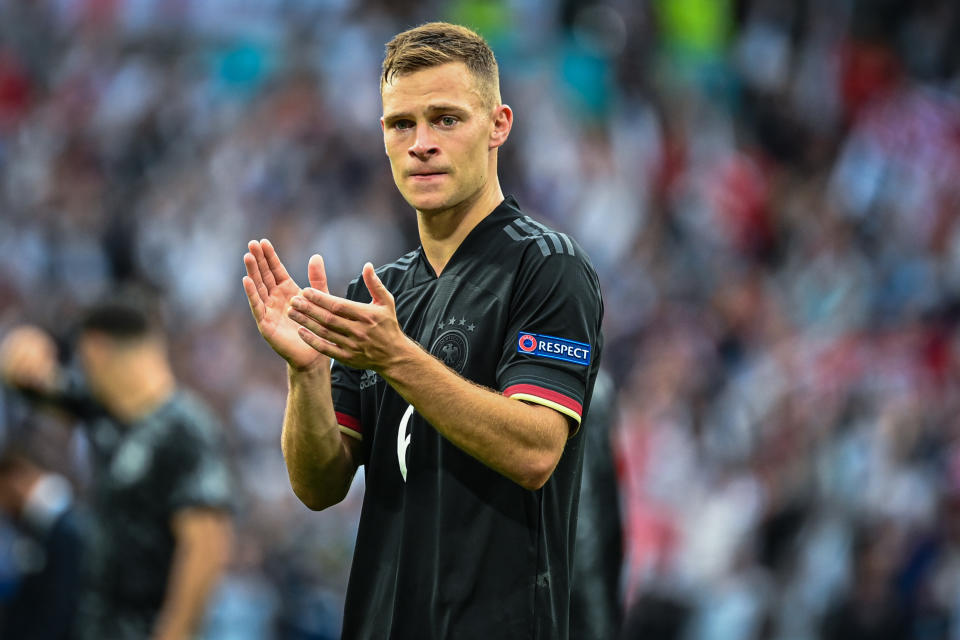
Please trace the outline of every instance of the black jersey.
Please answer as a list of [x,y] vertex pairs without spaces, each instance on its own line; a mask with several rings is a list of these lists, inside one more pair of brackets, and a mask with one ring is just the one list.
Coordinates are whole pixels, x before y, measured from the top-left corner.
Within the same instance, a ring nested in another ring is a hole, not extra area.
[[[332,379],[334,406],[342,431],[362,440],[366,487],[346,603],[343,637],[353,639],[414,638],[420,640],[521,639],[566,639],[568,635],[571,560],[582,464],[581,418],[588,407],[600,357],[602,305],[597,276],[583,250],[567,236],[553,231],[524,215],[509,197],[470,232],[438,278],[420,248],[376,271],[395,299],[398,320],[405,333],[463,377],[512,397],[548,406],[569,417],[573,433],[553,474],[542,489],[530,492],[448,442],[377,374],[334,363]],[[352,281],[346,297],[363,302],[371,301],[362,279]]]
[[221,442],[219,424],[205,405],[188,392],[178,391],[153,412],[129,425],[123,425],[81,395],[65,399],[65,404],[84,420],[91,446],[93,479],[90,498],[93,526],[87,559],[89,589],[85,592],[80,609],[80,638],[122,640],[148,637],[165,596],[176,542],[170,524],[176,511],[194,507],[228,510],[232,507],[232,485]]

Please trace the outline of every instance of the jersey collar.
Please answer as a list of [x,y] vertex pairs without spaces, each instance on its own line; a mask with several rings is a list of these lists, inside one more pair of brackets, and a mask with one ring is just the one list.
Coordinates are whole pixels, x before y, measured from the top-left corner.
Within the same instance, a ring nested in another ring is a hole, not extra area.
[[[507,195],[504,200],[477,224],[467,235],[454,252],[443,271],[440,277],[449,273],[455,273],[462,257],[476,253],[478,247],[484,247],[488,234],[497,232],[508,220],[522,215],[516,198],[511,195]],[[432,266],[426,258],[425,253],[421,244],[418,257],[421,266],[430,277],[437,278]]]

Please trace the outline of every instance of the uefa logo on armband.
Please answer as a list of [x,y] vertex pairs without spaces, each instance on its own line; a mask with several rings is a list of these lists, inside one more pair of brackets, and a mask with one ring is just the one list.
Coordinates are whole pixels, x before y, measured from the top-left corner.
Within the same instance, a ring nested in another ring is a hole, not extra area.
[[536,351],[538,343],[535,337],[530,334],[520,334],[518,345],[519,350],[529,353]]

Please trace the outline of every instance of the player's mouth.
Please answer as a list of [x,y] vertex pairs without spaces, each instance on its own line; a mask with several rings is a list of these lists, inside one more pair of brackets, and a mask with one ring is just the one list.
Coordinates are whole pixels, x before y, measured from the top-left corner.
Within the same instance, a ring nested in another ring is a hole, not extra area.
[[423,171],[419,172],[411,172],[409,175],[410,178],[418,182],[423,181],[429,181],[441,178],[441,177],[446,175],[446,172],[439,171],[435,172],[430,172]]

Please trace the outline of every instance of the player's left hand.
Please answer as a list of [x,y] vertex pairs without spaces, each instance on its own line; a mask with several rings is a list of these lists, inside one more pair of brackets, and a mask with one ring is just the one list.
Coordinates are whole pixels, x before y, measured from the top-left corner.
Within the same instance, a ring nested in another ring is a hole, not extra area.
[[300,325],[299,332],[301,339],[317,351],[352,367],[380,372],[387,367],[399,356],[403,346],[409,341],[400,327],[397,319],[394,298],[376,274],[372,264],[368,262],[364,265],[362,276],[372,299],[370,303],[365,304],[334,296],[313,288],[304,289],[301,294],[293,298],[289,316],[295,322]]

